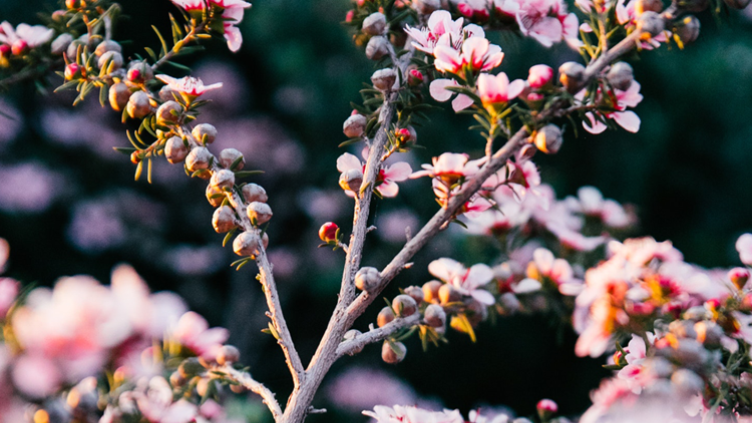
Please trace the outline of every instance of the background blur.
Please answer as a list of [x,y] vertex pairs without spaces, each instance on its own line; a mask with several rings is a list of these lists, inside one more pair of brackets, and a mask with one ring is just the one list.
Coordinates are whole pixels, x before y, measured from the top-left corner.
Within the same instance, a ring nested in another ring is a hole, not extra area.
[[[237,272],[228,267],[234,257],[210,226],[212,209],[204,198],[205,182],[187,178],[180,167],[155,160],[155,184],[133,181],[134,166],[111,147],[129,145],[117,113],[101,109],[95,95],[73,110],[71,93],[42,96],[30,85],[0,95],[0,110],[16,119],[0,118],[0,235],[12,245],[9,275],[31,284],[52,285],[58,276],[86,273],[106,282],[115,263],[130,262],[155,290],[175,290],[214,325],[228,327],[255,377],[286,397],[291,385],[282,355],[271,337],[259,332],[266,326],[265,305],[251,265]],[[343,254],[318,248],[317,227],[331,219],[349,231],[353,203],[338,188],[335,161],[341,153],[342,123],[374,69],[340,23],[349,7],[347,0],[278,0],[256,2],[241,26],[245,39],[241,52],[232,56],[220,42],[209,44],[207,53],[185,60],[206,83],[224,82],[200,118],[219,127],[219,137],[212,149],[234,147],[246,154],[247,167],[267,172],[254,180],[267,188],[275,215],[270,228],[270,252],[293,336],[305,361],[312,355],[337,298]],[[752,195],[748,184],[752,149],[752,26],[741,14],[719,20],[703,13],[701,38],[683,51],[665,48],[642,55],[633,65],[645,99],[636,110],[644,122],[639,133],[609,132],[597,137],[569,128],[565,146],[557,157],[535,157],[545,181],[555,186],[559,197],[574,194],[581,185],[595,185],[609,198],[635,205],[642,223],[638,233],[673,240],[688,260],[708,267],[738,265],[733,243],[741,232],[752,230]],[[481,406],[509,406],[522,415],[532,414],[539,398],[555,399],[564,414],[581,413],[589,404],[588,394],[605,374],[598,361],[573,357],[574,333],[566,333],[559,343],[556,330],[542,317],[509,317],[481,327],[477,344],[450,330],[451,345],[421,353],[419,339],[411,339],[407,359],[396,368],[380,361],[380,346],[370,346],[357,357],[341,359],[324,384],[315,405],[329,408],[330,414],[310,417],[310,422],[366,420],[358,412],[377,403],[427,404],[467,410]],[[406,225],[415,233],[436,209],[427,179],[402,183],[403,196],[377,203],[374,214],[379,231],[368,240],[366,265],[383,266],[402,245]],[[432,125],[418,129],[419,143],[427,147],[405,157],[415,168],[442,151],[481,152],[483,141],[466,130],[471,121],[445,110],[434,113]],[[167,13],[174,11],[168,0],[123,0],[126,17],[114,38],[133,42],[124,45],[126,55],[143,52],[142,46],[159,46],[150,24],[169,32]],[[415,268],[399,276],[391,290],[428,281],[426,266],[432,259],[448,255],[469,262],[494,262],[494,250],[450,230],[417,256]],[[563,44],[547,51],[533,41],[504,33],[497,41],[507,54],[501,69],[515,78],[525,78],[530,65],[545,63],[553,66],[578,57]],[[0,1],[0,21],[38,23],[37,12],[55,9],[55,2],[42,0]],[[375,320],[378,305],[356,323],[361,330]]]

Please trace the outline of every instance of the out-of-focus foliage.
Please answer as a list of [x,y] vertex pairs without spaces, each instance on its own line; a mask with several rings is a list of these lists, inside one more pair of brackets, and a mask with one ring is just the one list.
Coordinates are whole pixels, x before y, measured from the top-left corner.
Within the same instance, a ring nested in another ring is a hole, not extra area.
[[[154,185],[132,182],[132,164],[111,147],[128,145],[117,115],[101,108],[94,97],[74,111],[65,95],[39,95],[31,85],[1,94],[0,111],[15,118],[0,117],[0,234],[12,245],[9,274],[27,283],[50,284],[60,275],[87,273],[105,281],[115,263],[131,262],[156,289],[173,289],[214,324],[227,327],[257,377],[283,396],[290,388],[283,360],[271,337],[262,334],[265,305],[251,267],[236,272],[229,267],[233,255],[210,226],[211,208],[204,200],[204,185],[163,162],[156,162]],[[192,67],[205,82],[224,81],[224,87],[204,113],[220,132],[217,148],[234,147],[245,153],[250,168],[267,171],[257,181],[276,194],[269,200],[275,211],[270,251],[293,335],[305,361],[313,353],[336,299],[343,256],[318,246],[317,228],[325,221],[336,221],[347,232],[353,204],[340,191],[334,166],[343,139],[341,125],[373,67],[340,24],[349,6],[346,0],[282,0],[257,4],[241,26],[246,40],[240,53],[230,56],[218,40]],[[636,110],[644,121],[638,135],[611,131],[597,137],[568,127],[564,147],[556,158],[539,158],[543,180],[553,185],[561,198],[583,185],[596,185],[609,198],[636,205],[642,225],[638,233],[672,240],[688,261],[704,265],[736,265],[732,239],[752,228],[752,195],[747,194],[752,149],[752,23],[740,15],[718,20],[702,15],[703,35],[683,51],[662,48],[633,63],[645,99]],[[448,334],[453,347],[413,353],[398,367],[385,367],[375,346],[368,347],[358,360],[365,368],[349,390],[375,395],[393,391],[402,392],[394,401],[411,402],[430,401],[465,410],[485,404],[506,404],[522,414],[533,414],[536,399],[550,397],[562,405],[562,414],[579,413],[589,404],[588,393],[606,373],[597,361],[573,357],[574,334],[559,335],[542,316],[505,318],[481,328],[477,344],[458,334]],[[403,228],[407,223],[415,232],[437,208],[424,184],[419,181],[402,184],[405,196],[377,202],[373,215],[380,232],[368,240],[369,265],[383,266],[404,242]],[[494,262],[493,249],[471,238],[455,237],[458,226],[444,234],[417,256],[415,268],[402,274],[386,295],[391,296],[401,287],[428,281],[427,263],[447,254],[469,262]],[[460,143],[481,152],[484,145],[465,130],[473,123],[448,111],[434,114],[432,124],[418,129],[419,143],[427,148],[406,156],[414,167]],[[138,52],[133,47],[160,43],[147,24],[169,31],[167,13],[173,10],[168,1],[132,0],[123,3],[126,18],[115,37],[134,41],[124,45],[126,58]],[[547,60],[552,67],[578,56],[563,44],[555,46],[551,55],[534,41],[503,34],[497,41],[507,54],[502,70],[514,78],[525,78],[528,67]],[[35,11],[54,8],[47,0],[0,2],[0,20],[35,23]],[[391,401],[380,396],[370,404],[329,406],[331,413],[310,421],[350,421],[357,411]],[[320,405],[344,395],[334,373],[320,394]],[[378,368],[397,376],[412,388],[385,377]],[[356,327],[375,320],[376,307]],[[337,364],[342,370],[353,362],[346,359]],[[417,339],[407,346],[419,350]]]

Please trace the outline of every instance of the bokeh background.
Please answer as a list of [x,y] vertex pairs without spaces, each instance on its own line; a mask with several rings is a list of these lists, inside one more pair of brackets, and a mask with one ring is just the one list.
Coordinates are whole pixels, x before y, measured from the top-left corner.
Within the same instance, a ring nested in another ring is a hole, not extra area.
[[[154,184],[133,181],[133,165],[111,147],[129,145],[117,113],[101,109],[95,95],[74,110],[71,93],[42,95],[30,84],[0,94],[0,111],[14,118],[0,117],[0,233],[12,246],[8,274],[28,283],[50,285],[62,275],[90,274],[107,283],[113,265],[131,262],[155,290],[174,290],[214,325],[227,327],[255,376],[285,397],[291,386],[283,358],[272,338],[259,332],[266,326],[265,304],[251,265],[238,272],[228,267],[234,256],[210,226],[212,208],[204,199],[204,181],[188,179],[181,168],[156,160]],[[270,227],[270,250],[292,334],[305,361],[313,354],[336,300],[344,255],[318,248],[317,228],[325,221],[335,221],[349,230],[353,203],[338,188],[335,160],[341,153],[342,125],[374,67],[352,43],[352,34],[341,23],[350,5],[346,0],[263,0],[256,2],[241,26],[245,39],[242,50],[232,56],[220,42],[209,43],[205,54],[183,59],[206,83],[224,82],[200,118],[220,129],[215,149],[234,147],[246,154],[247,167],[267,172],[253,180],[266,187],[275,216]],[[752,24],[742,13],[718,19],[708,13],[700,16],[703,28],[699,41],[683,50],[664,48],[635,57],[632,63],[646,99],[635,109],[644,122],[638,135],[611,131],[597,137],[569,128],[563,150],[555,157],[537,157],[544,181],[553,185],[559,196],[573,195],[581,185],[595,185],[609,198],[635,205],[641,224],[637,233],[672,240],[689,261],[708,267],[738,264],[733,242],[740,233],[752,230],[752,197],[749,181],[752,158]],[[423,404],[467,410],[477,407],[509,406],[521,415],[531,415],[539,398],[555,399],[564,414],[580,414],[589,404],[588,394],[606,374],[600,361],[573,357],[574,334],[551,326],[545,316],[516,316],[483,325],[476,344],[460,333],[449,333],[450,345],[422,352],[417,338],[409,341],[406,361],[390,367],[380,361],[380,346],[371,346],[358,356],[340,360],[324,384],[314,405],[330,409],[327,415],[310,417],[311,422],[366,421],[358,412],[375,404]],[[399,198],[378,202],[373,213],[379,231],[368,239],[366,265],[383,266],[403,244],[406,225],[415,233],[436,209],[427,179],[402,183]],[[455,116],[446,109],[433,114],[434,121],[418,129],[419,143],[427,147],[404,157],[415,167],[443,151],[481,152],[483,141],[467,131],[471,118]],[[168,13],[175,11],[167,0],[124,0],[125,18],[115,32],[127,55],[143,52],[142,47],[159,45],[151,23],[169,33]],[[443,234],[416,258],[416,267],[400,275],[391,290],[428,281],[427,263],[443,255],[467,261],[493,263],[498,253],[454,230]],[[530,65],[546,63],[554,67],[578,56],[562,44],[547,51],[532,40],[502,33],[497,40],[507,54],[501,70],[523,79]],[[0,0],[0,20],[35,23],[39,12],[55,10],[55,2],[42,0]],[[375,320],[378,305],[355,324],[362,330]]]

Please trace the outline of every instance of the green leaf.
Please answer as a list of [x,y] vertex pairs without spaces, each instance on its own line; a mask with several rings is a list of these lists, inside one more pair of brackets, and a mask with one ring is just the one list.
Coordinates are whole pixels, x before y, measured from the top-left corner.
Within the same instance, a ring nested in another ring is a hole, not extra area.
[[137,166],[137,168],[135,174],[135,181],[138,181],[142,173],[143,169],[143,161],[140,161]]
[[105,84],[100,89],[100,93],[99,97],[100,103],[102,107],[106,107],[105,106],[108,100],[109,86]]
[[250,170],[246,171],[241,171],[235,172],[236,179],[237,178],[241,178],[256,175],[263,174],[266,172],[259,170]]
[[225,247],[230,240],[232,238],[236,231],[236,228],[233,228],[226,234],[222,242],[222,247]]
[[166,61],[165,63],[170,65],[178,69],[189,72],[191,71],[191,68],[187,66],[177,63],[173,61]]
[[148,159],[147,174],[147,180],[150,185],[152,182],[152,160],[150,159]]
[[53,92],[57,93],[57,92],[72,88],[78,84],[78,80],[73,80],[67,82],[60,86],[56,88]]
[[136,148],[126,147],[114,147],[113,149],[118,152],[128,156],[130,156],[133,152],[138,151]]
[[154,62],[158,61],[158,57],[154,51],[149,47],[144,47],[144,48],[149,56],[151,57]]
[[343,147],[355,144],[363,140],[361,139],[363,138],[351,138],[339,144],[338,147],[342,148]]
[[155,32],[160,40],[160,42],[162,46],[163,51],[166,55],[166,53],[171,50],[169,49],[165,40],[159,31],[156,27],[157,26],[152,25],[152,28]]

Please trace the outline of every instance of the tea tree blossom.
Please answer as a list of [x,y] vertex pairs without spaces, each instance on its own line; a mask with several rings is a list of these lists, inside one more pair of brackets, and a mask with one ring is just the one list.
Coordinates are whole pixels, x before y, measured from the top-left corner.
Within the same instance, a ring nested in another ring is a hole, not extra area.
[[209,85],[205,85],[201,79],[188,76],[183,78],[178,79],[165,75],[157,75],[156,78],[165,83],[167,87],[183,96],[188,102],[210,91],[222,88],[223,84],[221,82]]
[[443,258],[429,263],[428,271],[434,276],[453,286],[459,292],[463,295],[470,296],[483,304],[489,305],[495,303],[495,300],[489,292],[481,288],[489,283],[493,278],[493,272],[486,264],[478,264],[474,265],[468,269],[458,262],[448,258]]
[[[408,163],[404,162],[397,162],[380,170],[378,175],[375,188],[383,197],[392,198],[397,196],[399,192],[399,187],[396,182],[406,181],[412,172],[412,169]],[[355,156],[349,153],[345,153],[337,159],[337,169],[340,173],[344,173],[353,170],[365,171],[365,165]],[[356,194],[349,190],[344,192],[349,196],[353,198]]]
[[588,122],[583,121],[583,127],[589,132],[593,134],[599,134],[605,131],[607,127],[604,123],[595,118],[595,113],[607,119],[612,119],[621,127],[630,132],[635,133],[639,131],[641,121],[637,114],[627,108],[634,108],[642,101],[643,97],[640,93],[641,86],[638,82],[633,81],[628,90],[624,91],[617,89],[613,89],[613,96],[608,93],[609,99],[616,111],[612,112],[590,112],[586,114]]
[[14,29],[12,25],[6,21],[0,23],[0,45],[7,45],[11,50],[14,55],[20,55],[24,53],[26,49],[38,47],[50,41],[54,34],[54,30],[41,25],[32,26],[24,23],[20,24]]
[[490,43],[487,39],[480,37],[470,37],[462,43],[461,52],[449,46],[443,45],[437,45],[434,49],[434,54],[436,58],[434,63],[437,70],[456,74],[465,67],[472,71],[487,71],[499,66],[504,58],[504,54],[499,46]]
[[488,74],[483,74],[479,75],[477,84],[478,86],[478,93],[484,106],[488,107],[497,104],[507,103],[518,96],[524,88],[524,81],[520,80],[516,80],[510,83],[509,79],[505,73],[501,72],[495,76]]

